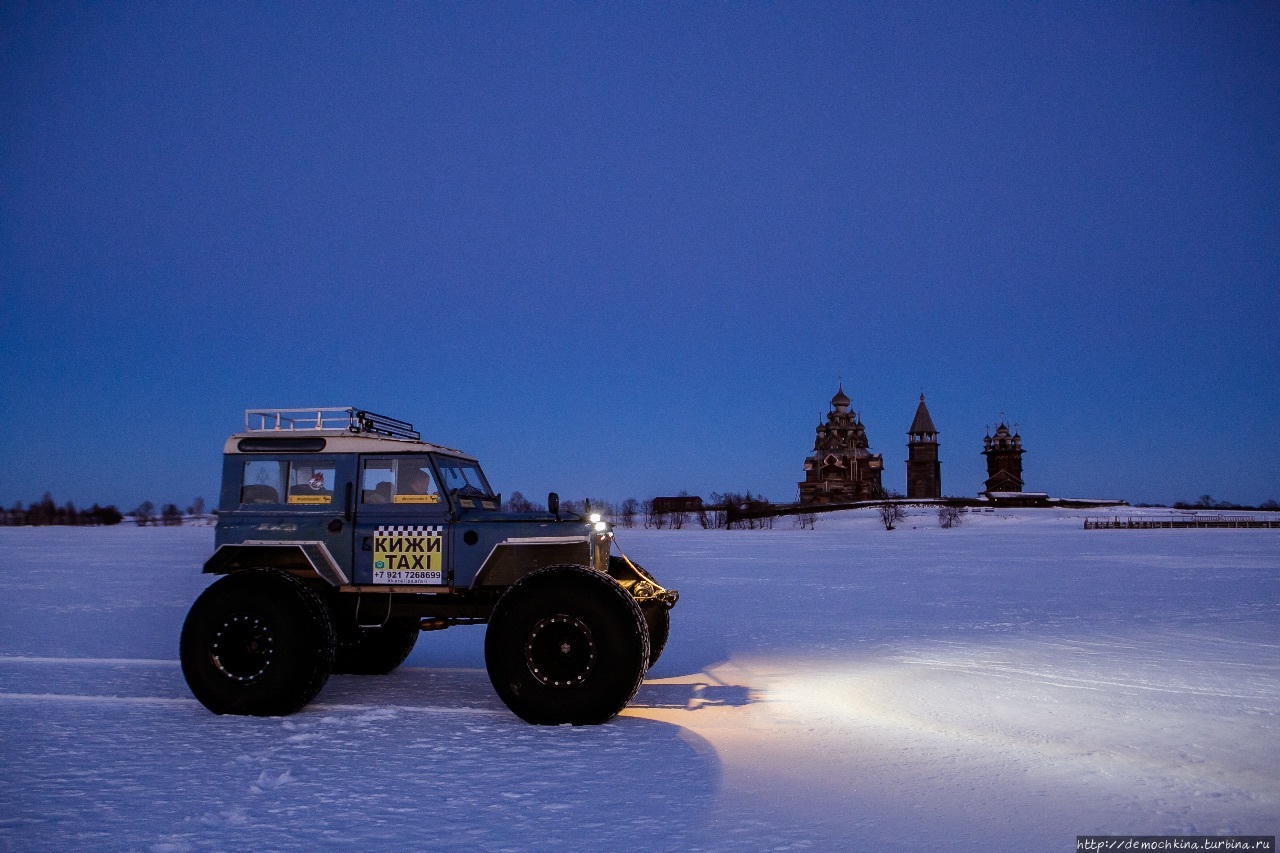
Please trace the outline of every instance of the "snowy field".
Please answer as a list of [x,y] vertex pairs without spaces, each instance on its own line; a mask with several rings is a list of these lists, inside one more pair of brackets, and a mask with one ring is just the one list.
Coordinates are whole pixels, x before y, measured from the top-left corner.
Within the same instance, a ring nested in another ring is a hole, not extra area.
[[209,580],[198,572],[213,543],[210,528],[0,529],[0,850],[308,850],[317,848],[447,850],[1073,850],[1077,834],[1277,834],[1280,821],[1280,530],[1083,530],[1080,510],[969,515],[960,529],[940,530],[932,513],[913,515],[893,533],[882,530],[867,511],[819,516],[817,530],[709,531],[618,531],[623,549],[681,592],[668,648],[624,716],[605,726],[542,728],[522,724],[498,702],[483,670],[483,627],[424,634],[406,666],[388,677],[334,676],[313,705],[290,718],[216,718],[190,698],[176,660],[178,635],[187,607]]

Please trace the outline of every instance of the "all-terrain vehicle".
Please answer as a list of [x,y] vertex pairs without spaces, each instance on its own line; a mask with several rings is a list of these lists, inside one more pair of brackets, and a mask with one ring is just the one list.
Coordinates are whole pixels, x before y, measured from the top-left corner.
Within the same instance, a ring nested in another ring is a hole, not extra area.
[[499,697],[518,717],[535,724],[595,724],[609,720],[626,706],[666,642],[677,591],[662,588],[648,572],[616,550],[611,525],[599,517],[562,512],[553,492],[544,511],[506,512],[474,457],[423,441],[412,424],[350,407],[248,410],[244,429],[226,442],[214,551],[203,572],[224,575],[197,597],[183,626],[179,650],[184,674],[195,697],[216,714],[283,715],[297,711],[317,695],[331,673],[386,674],[402,664],[421,632],[487,622],[484,651],[488,674]]

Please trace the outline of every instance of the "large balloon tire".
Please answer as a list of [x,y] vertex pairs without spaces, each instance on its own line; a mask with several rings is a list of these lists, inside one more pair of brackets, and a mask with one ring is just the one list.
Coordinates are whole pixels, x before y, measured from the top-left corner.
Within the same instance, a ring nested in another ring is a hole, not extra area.
[[649,637],[649,649],[648,666],[652,667],[659,659],[666,645],[670,631],[670,608],[663,602],[650,600],[640,606],[647,625]]
[[554,566],[535,571],[515,583],[495,605],[484,640],[487,670],[497,694],[512,712],[529,723],[545,725],[587,725],[604,723],[618,714],[633,698],[648,668],[649,640],[646,620],[634,598],[612,577],[582,566]]
[[333,665],[335,640],[328,612],[319,596],[298,578],[274,569],[255,569],[232,573],[216,581],[197,598],[184,622],[179,646],[183,673],[195,698],[216,714],[274,716],[291,714],[309,703],[325,685]]
[[337,640],[333,673],[340,674],[382,675],[390,673],[402,664],[414,648],[420,632],[419,624],[413,620],[396,620],[379,627],[353,627],[348,631],[340,631]]

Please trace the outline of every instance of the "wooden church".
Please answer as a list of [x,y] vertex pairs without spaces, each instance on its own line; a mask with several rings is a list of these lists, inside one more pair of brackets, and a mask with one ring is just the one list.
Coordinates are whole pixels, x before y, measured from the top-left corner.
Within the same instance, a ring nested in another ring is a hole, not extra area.
[[882,495],[881,479],[883,460],[881,455],[871,453],[865,429],[856,412],[850,410],[851,401],[841,387],[831,401],[831,408],[824,420],[817,425],[814,452],[804,460],[804,480],[799,483],[800,504],[805,505],[837,504],[874,499]]

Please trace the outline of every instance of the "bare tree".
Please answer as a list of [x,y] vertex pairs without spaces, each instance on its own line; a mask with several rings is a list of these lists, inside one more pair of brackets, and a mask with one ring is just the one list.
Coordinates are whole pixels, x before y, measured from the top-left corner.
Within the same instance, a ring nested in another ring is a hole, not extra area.
[[765,495],[753,495],[749,489],[744,496],[743,507],[749,514],[746,520],[748,529],[774,529],[775,516],[768,513],[771,504]]
[[26,523],[33,526],[52,525],[56,522],[57,509],[50,492],[46,492],[40,501],[31,505],[26,514]]
[[130,513],[134,518],[137,526],[142,527],[153,523],[155,519],[155,505],[150,501],[145,501]]
[[202,516],[205,511],[205,503],[202,497],[196,497],[189,508],[187,510],[187,515],[192,516]]
[[644,525],[645,529],[662,529],[666,522],[663,514],[655,511],[654,506],[654,501],[651,499],[647,499],[642,502],[642,508],[644,516]]
[[959,525],[962,521],[962,515],[960,507],[950,506],[942,506],[938,508],[937,516],[940,527],[948,529]]
[[627,498],[621,505],[619,519],[622,525],[627,528],[634,528],[636,516],[640,508],[639,502],[633,498]]
[[532,503],[519,491],[513,491],[508,498],[506,502],[506,507],[507,511],[520,513],[532,511],[533,507]]
[[793,527],[803,530],[806,529],[815,529],[817,513],[811,512],[801,512],[793,517]]
[[899,501],[903,496],[895,492],[880,489],[877,496],[880,502],[877,506],[877,511],[885,529],[890,531],[895,529],[895,525],[905,517],[905,511]]
[[123,516],[114,505],[109,505],[105,507],[100,507],[95,503],[90,511],[93,518],[92,524],[113,525],[121,523]]
[[[764,515],[758,519],[758,525],[760,529],[773,529],[775,525],[776,516],[772,515]],[[769,504],[768,500],[762,496],[759,500],[762,505],[767,508]]]
[[172,503],[168,503],[163,507],[161,515],[161,523],[165,526],[178,526],[182,525],[183,521],[182,513],[176,505]]
[[[670,524],[673,529],[682,529],[684,525],[689,519],[689,513],[680,511],[669,513]],[[681,489],[677,495],[679,497],[689,497],[688,491]]]
[[713,529],[721,529],[727,527],[727,507],[736,497],[730,494],[725,493],[711,492],[710,497],[712,504],[717,509],[713,509],[709,515],[709,526]]

